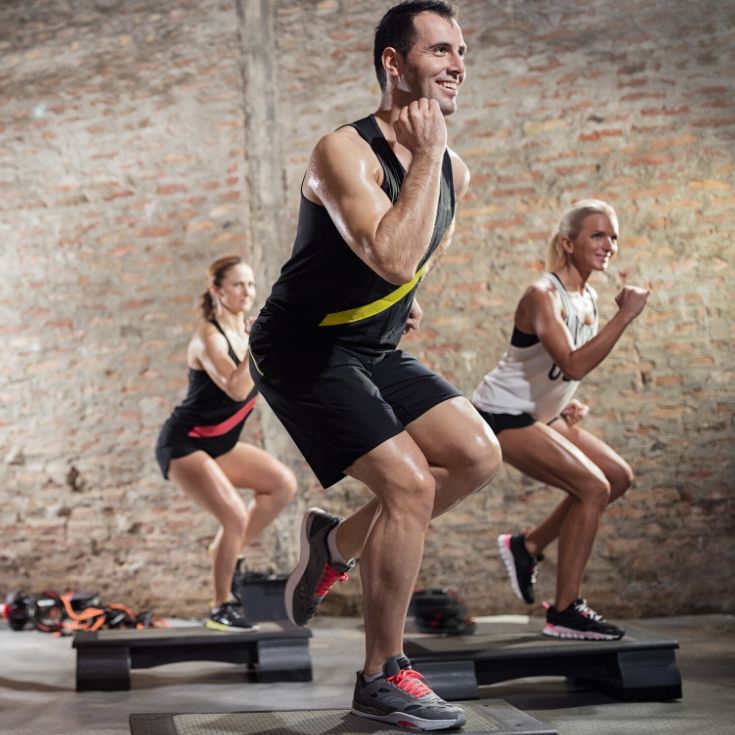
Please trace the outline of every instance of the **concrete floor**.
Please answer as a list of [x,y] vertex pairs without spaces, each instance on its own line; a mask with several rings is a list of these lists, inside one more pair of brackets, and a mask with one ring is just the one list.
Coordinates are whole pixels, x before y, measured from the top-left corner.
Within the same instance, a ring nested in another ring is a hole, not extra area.
[[[53,735],[71,733],[90,735],[128,735],[128,716],[132,713],[201,713],[288,709],[349,708],[355,671],[361,664],[363,637],[359,621],[352,619],[317,618],[312,625],[313,634],[310,645],[315,680],[309,683],[256,684],[244,681],[242,666],[202,662],[174,664],[132,672],[132,689],[120,692],[75,692],[75,657],[70,638],[58,638],[28,630],[16,633],[0,622],[0,734],[5,735]],[[735,616],[712,615],[631,621],[635,627],[675,639],[681,644],[676,656],[683,679],[683,699],[673,702],[623,703],[590,689],[578,687],[561,678],[529,678],[482,688],[482,699],[501,698],[565,735],[683,734],[716,735],[735,734]]]

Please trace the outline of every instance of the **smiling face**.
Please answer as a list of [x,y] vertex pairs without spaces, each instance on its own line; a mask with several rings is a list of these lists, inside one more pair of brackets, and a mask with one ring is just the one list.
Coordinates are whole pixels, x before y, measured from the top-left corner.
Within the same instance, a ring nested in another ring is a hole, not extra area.
[[424,12],[414,17],[415,40],[405,57],[396,52],[394,80],[398,91],[407,99],[404,104],[419,98],[436,99],[444,116],[451,114],[458,108],[456,100],[459,88],[466,76],[464,57],[466,48],[460,27],[454,20],[444,18],[434,13]]
[[249,266],[243,263],[239,263],[229,268],[223,276],[219,285],[212,288],[213,293],[224,307],[229,311],[235,313],[245,313],[251,309],[255,301],[256,293],[253,271]]
[[601,213],[595,213],[587,216],[583,221],[579,232],[575,238],[564,237],[564,248],[568,254],[569,261],[581,273],[606,270],[612,257],[618,252],[618,224],[616,219]]

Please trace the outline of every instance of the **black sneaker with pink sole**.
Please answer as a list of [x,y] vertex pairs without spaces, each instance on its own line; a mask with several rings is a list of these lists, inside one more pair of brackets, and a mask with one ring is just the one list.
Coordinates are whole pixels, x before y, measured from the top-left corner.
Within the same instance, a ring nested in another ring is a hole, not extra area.
[[623,629],[608,622],[598,613],[591,609],[585,599],[579,598],[563,611],[558,611],[555,606],[550,606],[547,610],[547,620],[542,632],[545,636],[564,639],[593,640],[618,640],[626,633]]

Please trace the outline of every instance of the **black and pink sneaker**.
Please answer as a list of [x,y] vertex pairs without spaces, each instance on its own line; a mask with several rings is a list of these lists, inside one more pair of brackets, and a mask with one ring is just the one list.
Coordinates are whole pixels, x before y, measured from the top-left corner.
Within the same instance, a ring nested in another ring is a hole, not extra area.
[[500,534],[497,539],[499,552],[507,570],[512,589],[516,596],[528,604],[533,604],[535,600],[534,588],[539,562],[543,560],[543,555],[533,556],[526,550],[524,534],[520,533],[515,535],[507,534]]
[[347,573],[354,565],[354,559],[344,564],[331,560],[327,542],[327,535],[339,523],[341,519],[318,508],[310,508],[305,515],[302,524],[300,538],[300,556],[297,566],[288,578],[285,588],[285,603],[287,616],[295,625],[304,626],[316,612],[319,604],[336,582],[347,581],[348,577]]
[[560,613],[555,606],[550,606],[547,610],[547,618],[542,633],[546,636],[564,639],[593,640],[617,640],[623,637],[625,633],[624,629],[607,622],[603,617],[588,606],[586,600],[579,598]]

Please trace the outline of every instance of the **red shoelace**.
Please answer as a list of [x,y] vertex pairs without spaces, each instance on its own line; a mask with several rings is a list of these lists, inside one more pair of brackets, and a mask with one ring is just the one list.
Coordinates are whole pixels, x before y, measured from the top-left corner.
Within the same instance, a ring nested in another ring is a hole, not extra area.
[[393,684],[413,697],[419,698],[428,694],[432,694],[432,690],[424,683],[422,675],[413,669],[403,669],[393,676],[387,677],[387,681]]
[[343,582],[349,580],[347,573],[342,573],[337,571],[329,564],[327,564],[315,589],[315,595],[320,598],[325,596],[336,582]]

